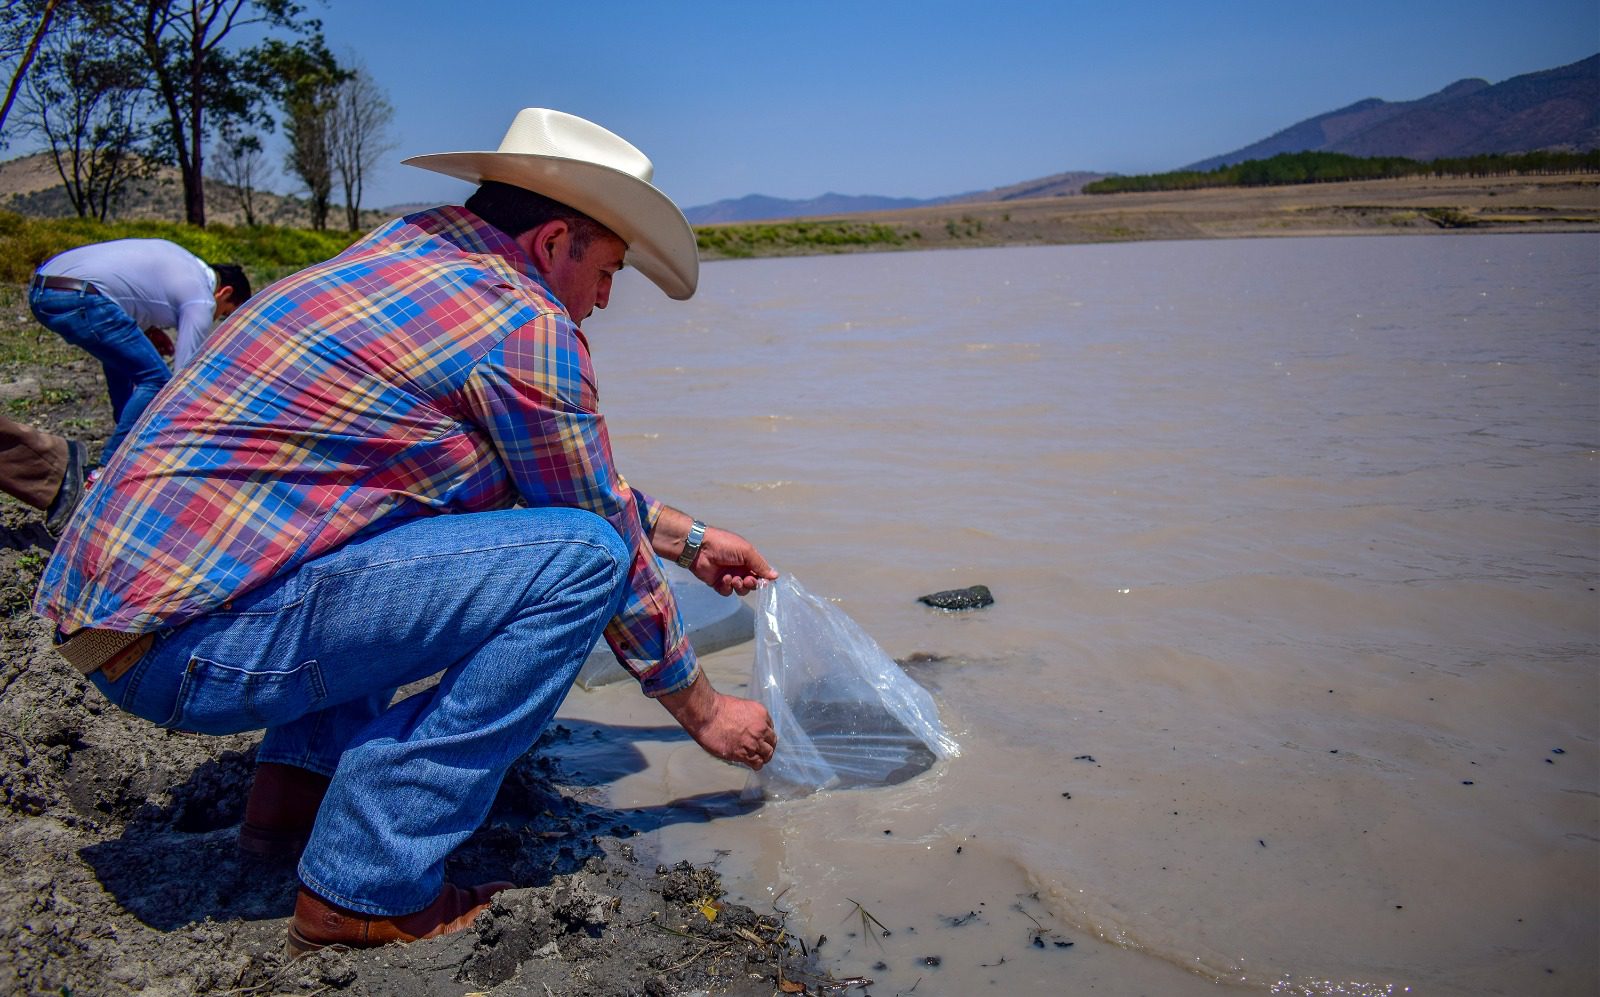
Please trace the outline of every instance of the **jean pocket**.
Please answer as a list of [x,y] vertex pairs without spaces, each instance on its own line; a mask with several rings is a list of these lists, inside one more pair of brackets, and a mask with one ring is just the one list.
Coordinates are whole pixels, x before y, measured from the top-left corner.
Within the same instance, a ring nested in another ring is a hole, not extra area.
[[284,725],[322,707],[328,697],[318,661],[310,659],[285,670],[247,670],[196,656],[189,660],[171,719],[161,726],[206,734],[230,734]]

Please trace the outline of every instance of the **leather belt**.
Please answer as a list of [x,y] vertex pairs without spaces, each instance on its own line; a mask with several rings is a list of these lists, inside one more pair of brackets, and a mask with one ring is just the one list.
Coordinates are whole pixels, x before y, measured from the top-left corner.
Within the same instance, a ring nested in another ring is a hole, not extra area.
[[36,274],[31,282],[33,287],[59,290],[76,291],[89,294],[100,294],[99,289],[90,282],[69,277]]
[[109,681],[115,681],[142,658],[154,642],[155,633],[131,633],[100,629],[84,629],[77,632],[56,647],[58,653],[84,675],[90,675],[97,671],[103,672]]

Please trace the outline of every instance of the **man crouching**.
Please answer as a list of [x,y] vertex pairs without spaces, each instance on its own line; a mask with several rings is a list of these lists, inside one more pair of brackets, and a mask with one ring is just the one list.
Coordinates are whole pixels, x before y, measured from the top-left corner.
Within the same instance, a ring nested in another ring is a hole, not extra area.
[[[216,735],[264,728],[240,846],[257,853],[302,853],[288,951],[431,937],[466,928],[504,882],[462,888],[443,881],[444,859],[480,825],[509,766],[535,743],[602,631],[619,660],[709,754],[758,769],[771,757],[776,737],[763,706],[716,692],[699,668],[656,556],[672,558],[722,593],[745,593],[776,574],[746,539],[699,522],[627,485],[613,461],[582,321],[608,301],[614,274],[630,263],[676,300],[693,295],[699,272],[694,234],[674,204],[651,184],[652,164],[633,146],[596,124],[552,110],[523,109],[497,151],[430,155],[406,162],[481,184],[465,206],[429,209],[385,225],[338,256],[268,287],[223,325],[154,403],[90,492],[47,566],[34,608],[56,623],[60,651],[119,707],[165,727]],[[435,674],[438,684],[391,705],[395,689]]]

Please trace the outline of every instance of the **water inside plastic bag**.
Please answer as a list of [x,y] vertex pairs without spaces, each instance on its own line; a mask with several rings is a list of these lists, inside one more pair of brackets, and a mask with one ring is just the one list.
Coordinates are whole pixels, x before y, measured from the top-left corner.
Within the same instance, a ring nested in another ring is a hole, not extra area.
[[797,797],[823,789],[881,786],[903,782],[930,768],[935,761],[959,754],[957,743],[946,734],[931,695],[911,678],[840,608],[805,591],[790,575],[783,575],[759,594],[753,691],[770,713],[779,740],[771,761],[746,784],[745,796]]

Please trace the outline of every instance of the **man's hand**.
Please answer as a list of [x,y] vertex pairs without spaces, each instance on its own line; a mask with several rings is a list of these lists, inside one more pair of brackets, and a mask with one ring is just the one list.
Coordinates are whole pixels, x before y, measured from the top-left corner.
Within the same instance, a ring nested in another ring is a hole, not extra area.
[[718,693],[702,672],[690,686],[678,692],[660,697],[659,701],[702,748],[717,758],[759,770],[772,758],[777,739],[768,712],[764,706],[752,700]]
[[170,359],[175,355],[175,346],[169,335],[162,329],[158,327],[151,327],[143,331],[160,355]]
[[[702,545],[691,566],[691,572],[722,595],[744,595],[756,589],[761,582],[776,579],[778,574],[748,540],[730,531],[708,526],[702,540]],[[684,542],[690,530],[692,517],[670,506],[663,508],[651,536],[652,548],[664,559],[675,562],[684,548]]]
[[760,582],[776,579],[778,574],[749,542],[739,535],[723,529],[707,526],[701,549],[691,567],[693,574],[725,596],[731,594],[744,595],[756,589]]

